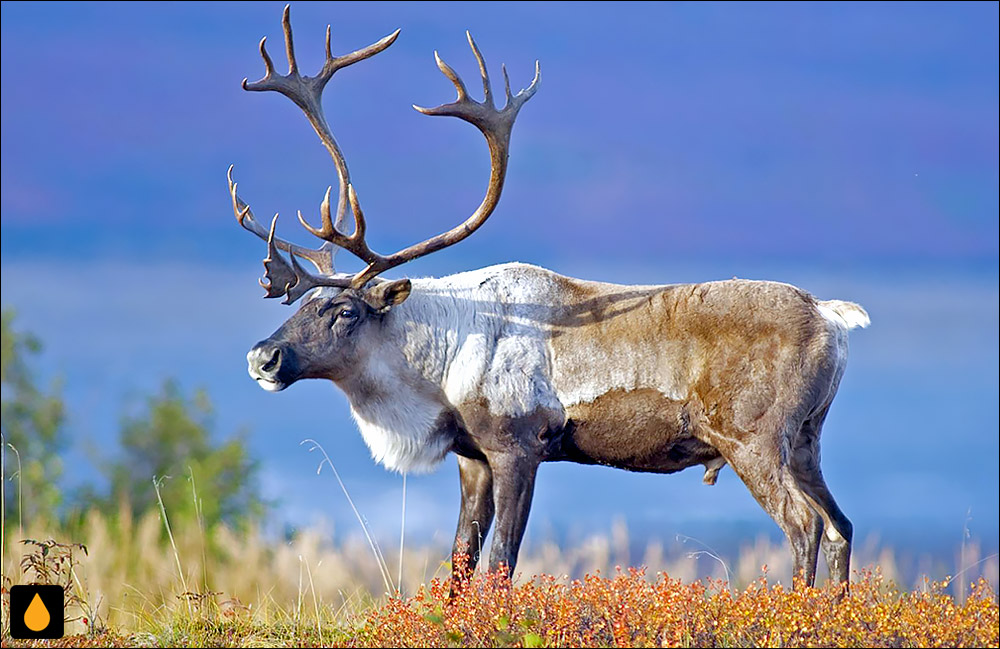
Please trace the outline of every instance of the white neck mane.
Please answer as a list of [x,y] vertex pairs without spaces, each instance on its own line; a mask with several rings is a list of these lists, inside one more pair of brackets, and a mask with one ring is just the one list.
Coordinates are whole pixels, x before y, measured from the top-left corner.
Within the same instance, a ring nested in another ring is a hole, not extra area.
[[562,410],[548,379],[547,332],[535,313],[529,319],[521,312],[528,308],[537,310],[551,289],[545,283],[551,272],[521,264],[506,264],[436,279],[415,279],[410,297],[386,315],[384,337],[375,346],[361,373],[342,387],[350,400],[352,413],[375,460],[391,470],[423,472],[433,469],[450,448],[452,440],[436,432],[441,413],[471,400],[484,399],[492,412],[518,416],[543,407],[555,412]]

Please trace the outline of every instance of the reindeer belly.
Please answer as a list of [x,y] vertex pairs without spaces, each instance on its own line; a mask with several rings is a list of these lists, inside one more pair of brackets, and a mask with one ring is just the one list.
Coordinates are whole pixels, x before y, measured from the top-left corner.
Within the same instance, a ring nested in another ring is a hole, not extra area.
[[602,464],[635,471],[666,473],[672,473],[697,464],[708,464],[720,458],[719,451],[694,436],[697,420],[684,402],[671,399],[652,389],[621,390],[617,389],[608,392],[589,402],[576,404],[566,408],[568,422],[562,437],[562,456],[558,458],[576,462]]

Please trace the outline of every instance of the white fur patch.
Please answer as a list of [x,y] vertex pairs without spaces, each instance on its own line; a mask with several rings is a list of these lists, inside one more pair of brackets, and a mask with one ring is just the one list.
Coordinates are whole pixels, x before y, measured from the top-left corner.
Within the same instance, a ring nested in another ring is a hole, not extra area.
[[438,413],[426,407],[428,403],[413,400],[408,408],[379,408],[365,412],[357,410],[352,406],[351,411],[374,460],[388,469],[402,473],[425,473],[433,470],[449,450],[452,441],[442,436],[434,437],[430,435]]
[[676,345],[669,341],[659,341],[658,346],[646,345],[638,346],[633,343],[623,343],[617,346],[611,341],[604,341],[605,344],[588,348],[582,347],[573,350],[573,354],[564,354],[554,366],[553,381],[558,391],[559,400],[566,406],[592,402],[612,390],[631,391],[642,388],[653,388],[669,399],[680,400],[686,392],[688,365],[671,362]]
[[[413,280],[413,292],[398,314],[412,332],[417,322],[426,331],[433,330],[448,343],[438,350],[442,374],[424,373],[425,377],[441,385],[449,402],[454,405],[481,399],[485,400],[492,414],[518,417],[542,409],[561,413],[561,406],[549,379],[550,369],[547,341],[550,334],[548,324],[550,305],[557,299],[549,271],[528,265],[514,263],[489,267],[436,280]],[[407,357],[415,360],[416,340],[407,344]]]
[[401,370],[376,355],[368,364],[361,382],[365,385],[364,397],[358,397],[359,390],[346,389],[351,405],[351,412],[375,461],[389,469],[403,473],[431,471],[443,458],[451,445],[451,440],[435,434],[435,424],[442,410],[442,405],[407,384],[405,369]]
[[450,403],[455,404],[464,403],[475,399],[487,370],[496,340],[482,332],[474,332],[467,335],[460,345],[446,373],[444,383],[444,392]]
[[822,315],[828,320],[844,326],[848,329],[859,327],[864,328],[870,324],[870,319],[867,313],[860,305],[850,302],[838,300],[830,300],[828,301],[817,302],[817,307]]
[[540,409],[558,413],[563,410],[549,379],[548,364],[545,342],[538,337],[512,335],[500,338],[483,382],[483,391],[491,414],[518,417],[530,414]]

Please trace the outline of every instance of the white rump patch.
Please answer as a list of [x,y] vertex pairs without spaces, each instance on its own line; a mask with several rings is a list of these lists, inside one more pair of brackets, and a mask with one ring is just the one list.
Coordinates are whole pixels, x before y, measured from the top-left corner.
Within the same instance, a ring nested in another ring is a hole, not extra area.
[[868,313],[860,305],[850,302],[838,300],[829,300],[816,303],[821,314],[828,320],[837,324],[844,326],[848,329],[859,327],[864,328],[870,324],[870,319]]

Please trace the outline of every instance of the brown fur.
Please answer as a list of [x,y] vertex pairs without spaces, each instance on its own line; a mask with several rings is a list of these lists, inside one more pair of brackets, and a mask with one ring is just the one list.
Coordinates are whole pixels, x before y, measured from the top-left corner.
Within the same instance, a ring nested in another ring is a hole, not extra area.
[[841,376],[835,334],[810,294],[786,284],[740,280],[656,287],[627,287],[559,278],[565,299],[550,323],[553,372],[556,377],[595,372],[595,363],[646,365],[646,374],[672,387],[675,394],[665,395],[652,386],[610,390],[589,401],[568,405],[559,450],[539,459],[597,463],[638,471],[671,473],[696,464],[706,465],[705,483],[714,484],[719,469],[728,462],[764,508],[790,537],[797,571],[811,584],[814,578],[816,549],[825,522],[829,534],[823,537],[833,578],[846,581],[851,528],[827,489],[818,468],[818,429]]

